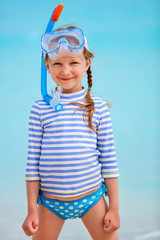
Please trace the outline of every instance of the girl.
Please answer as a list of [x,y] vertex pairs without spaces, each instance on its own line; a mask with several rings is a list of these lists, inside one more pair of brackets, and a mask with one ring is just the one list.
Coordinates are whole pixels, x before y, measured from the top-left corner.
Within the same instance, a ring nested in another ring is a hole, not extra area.
[[[95,56],[88,50],[87,41],[81,29],[71,26],[66,28],[62,28],[42,36],[42,49],[45,55],[45,65],[53,80],[58,85],[53,95],[60,94],[59,102],[64,108],[60,111],[51,107],[42,99],[35,101],[32,107],[29,120],[29,143],[27,164],[26,171],[26,179],[28,206],[28,214],[22,226],[25,233],[29,236],[33,235],[32,240],[53,240],[58,239],[59,234],[66,219],[81,218],[91,236],[95,240],[118,240],[117,230],[120,226],[118,196],[118,171],[110,113],[107,105],[105,101],[91,93],[92,81],[91,66],[91,59]],[[88,78],[88,91],[82,85],[82,78],[86,71]],[[107,191],[109,202],[108,206],[103,195]],[[37,198],[39,205],[37,209]]]

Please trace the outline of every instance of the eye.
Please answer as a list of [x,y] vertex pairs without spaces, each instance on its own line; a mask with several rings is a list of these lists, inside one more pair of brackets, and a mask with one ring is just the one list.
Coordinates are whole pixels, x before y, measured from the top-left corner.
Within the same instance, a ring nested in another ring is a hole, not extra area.
[[60,62],[57,62],[53,63],[53,65],[61,65],[61,63]]
[[78,64],[78,62],[74,61],[72,62],[70,63],[72,64]]

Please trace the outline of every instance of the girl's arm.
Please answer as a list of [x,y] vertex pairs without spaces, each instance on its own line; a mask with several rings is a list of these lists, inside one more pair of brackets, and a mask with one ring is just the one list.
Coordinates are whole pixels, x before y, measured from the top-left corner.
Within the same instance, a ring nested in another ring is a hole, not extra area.
[[101,165],[101,172],[102,176],[104,179],[108,190],[109,204],[109,208],[105,216],[104,221],[104,230],[109,233],[114,231],[118,229],[120,226],[119,210],[118,189],[118,178],[119,176],[118,167],[115,148],[113,132],[111,119],[110,112],[107,105],[103,100],[99,109],[99,121],[97,139],[97,146],[98,150],[100,153],[99,157],[99,161]]
[[120,226],[119,208],[119,204],[118,189],[118,178],[105,178],[105,183],[107,187],[108,196],[109,200],[109,208],[105,216],[104,221],[104,230],[109,233],[114,231],[118,229]]
[[42,125],[40,110],[38,100],[33,104],[33,105],[30,112],[29,121],[29,129],[28,154],[26,168],[26,175],[25,179],[26,179],[27,194],[28,210],[28,214],[22,226],[23,229],[28,236],[32,235],[37,231],[38,227],[38,222],[39,222],[37,210],[37,203],[39,188],[40,181],[39,168],[40,157],[41,153],[41,149],[43,134],[43,123]]
[[33,212],[37,212],[37,201],[38,197],[39,187],[40,182],[38,181],[28,181],[26,182],[27,194],[27,200],[28,210],[28,214],[32,213]]
[[39,220],[38,216],[37,207],[37,203],[39,188],[39,181],[27,181],[26,184],[27,192],[28,214],[22,226],[23,229],[27,236],[30,236],[34,234],[38,229]]
[[104,181],[105,179],[105,183],[107,187],[107,191],[109,200],[109,209],[114,209],[118,210],[119,208],[119,203],[118,188],[118,178],[105,178]]

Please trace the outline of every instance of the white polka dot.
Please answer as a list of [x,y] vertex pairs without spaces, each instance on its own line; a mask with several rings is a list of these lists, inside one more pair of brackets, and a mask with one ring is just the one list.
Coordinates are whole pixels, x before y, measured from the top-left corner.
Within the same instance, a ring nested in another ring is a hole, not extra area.
[[48,201],[46,201],[46,203],[51,203]]
[[74,208],[72,206],[68,208],[72,210]]
[[84,199],[83,202],[87,202],[87,199]]
[[84,210],[81,210],[80,213],[84,212]]
[[68,205],[70,203],[65,203],[63,204]]
[[92,204],[93,202],[94,201],[90,201],[89,204]]
[[102,194],[102,192],[99,193]]
[[93,196],[92,199],[95,199],[96,197],[97,196]]
[[71,215],[75,215],[72,213],[68,214]]
[[50,205],[48,206],[53,208],[55,206],[52,205]]
[[65,210],[65,212],[70,212],[67,210]]
[[75,213],[79,211],[80,210],[74,210]]
[[64,209],[64,207],[62,206],[60,206],[60,209]]
[[55,205],[59,205],[59,203],[57,202],[55,202]]
[[59,211],[59,209],[54,209],[57,211]]
[[79,208],[82,208],[83,206],[84,205],[80,205]]
[[74,202],[75,205],[79,204],[77,203],[79,202]]
[[79,214],[74,215],[77,216],[79,216]]
[[64,213],[62,212],[59,213],[62,215],[64,215]]

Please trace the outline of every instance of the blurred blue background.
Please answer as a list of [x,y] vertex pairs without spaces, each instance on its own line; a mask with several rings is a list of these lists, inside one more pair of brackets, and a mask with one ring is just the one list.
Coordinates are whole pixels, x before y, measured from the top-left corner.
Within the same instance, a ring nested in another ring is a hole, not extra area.
[[[22,232],[21,225],[27,213],[25,182],[25,167],[27,155],[28,135],[28,122],[29,114],[32,104],[37,98],[41,98],[40,85],[40,39],[45,29],[53,9],[59,4],[64,4],[64,9],[56,27],[66,24],[74,24],[83,29],[88,40],[89,48],[95,55],[92,65],[93,77],[93,93],[113,104],[110,111],[112,120],[116,149],[120,173],[119,183],[121,227],[118,234],[122,240],[143,239],[155,240],[160,239],[160,210],[159,206],[160,192],[160,144],[160,99],[159,95],[160,87],[160,0],[115,0],[111,1],[107,0],[56,1],[48,0],[21,1],[1,0],[0,11],[0,50],[1,54],[0,63],[0,84],[1,88],[0,101],[0,109],[1,113],[0,124],[1,137],[0,144],[1,173],[0,178],[1,191],[0,206],[0,228],[2,239],[8,240],[12,239],[21,240],[29,239]],[[59,240],[75,239],[79,240],[83,239],[87,240],[91,239],[87,231],[79,219],[77,220],[68,220],[65,224],[60,236]],[[54,85],[49,77],[49,87]],[[82,85],[87,86],[85,78]]]

